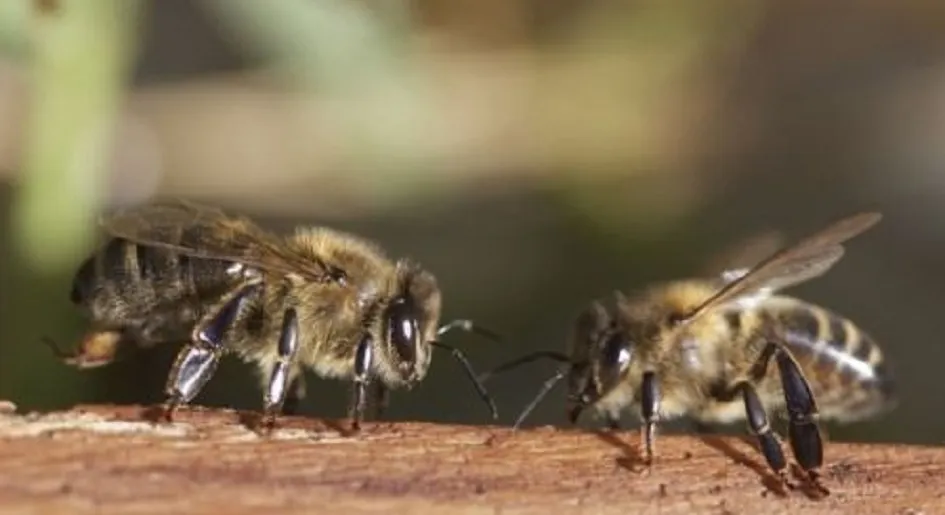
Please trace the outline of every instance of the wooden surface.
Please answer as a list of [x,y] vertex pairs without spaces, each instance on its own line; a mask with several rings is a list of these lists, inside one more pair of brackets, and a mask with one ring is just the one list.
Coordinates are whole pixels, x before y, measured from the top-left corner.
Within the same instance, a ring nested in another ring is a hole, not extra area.
[[824,498],[804,489],[779,493],[759,454],[743,440],[714,437],[661,436],[658,441],[659,460],[649,474],[639,472],[636,431],[611,433],[544,428],[513,433],[508,428],[455,426],[420,423],[368,423],[360,436],[349,436],[336,422],[302,418],[282,418],[278,430],[267,439],[246,428],[252,416],[231,411],[200,409],[181,411],[173,425],[157,426],[147,421],[143,407],[83,406],[68,412],[16,415],[8,407],[0,412],[0,513],[251,513],[255,514],[288,513],[714,513],[881,513],[894,514],[945,513],[945,449],[904,446],[871,446],[829,443],[822,482],[832,492]]

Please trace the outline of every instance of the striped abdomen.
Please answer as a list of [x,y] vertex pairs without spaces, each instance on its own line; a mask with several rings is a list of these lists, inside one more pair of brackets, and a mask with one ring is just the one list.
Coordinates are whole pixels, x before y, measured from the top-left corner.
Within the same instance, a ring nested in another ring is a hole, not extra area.
[[895,391],[893,378],[879,346],[864,332],[849,320],[828,310],[793,299],[781,297],[766,303],[768,313],[779,320],[787,345],[802,368],[813,390],[822,417],[843,421],[851,421],[870,417],[890,407],[894,402]]
[[147,341],[185,338],[201,312],[202,302],[216,299],[234,285],[236,279],[228,270],[234,265],[230,262],[189,257],[165,250],[137,244],[117,238],[108,241],[98,252],[87,259],[79,268],[74,278],[70,297],[73,303],[86,307],[90,311],[94,324],[101,328],[131,330]]

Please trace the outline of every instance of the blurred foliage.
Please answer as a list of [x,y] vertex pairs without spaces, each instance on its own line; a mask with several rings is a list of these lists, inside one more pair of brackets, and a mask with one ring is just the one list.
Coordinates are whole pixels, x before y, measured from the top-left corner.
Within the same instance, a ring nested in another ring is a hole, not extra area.
[[37,8],[34,12],[30,50],[31,88],[29,118],[26,125],[22,177],[15,206],[18,247],[37,268],[61,269],[89,248],[94,236],[94,217],[107,190],[106,176],[116,116],[123,97],[128,64],[134,54],[140,0],[57,0],[45,8]]
[[27,1],[17,1],[13,2],[3,2],[0,6],[0,52],[9,57],[19,57],[25,54],[28,47],[27,38],[27,28],[29,24],[30,9],[31,3]]

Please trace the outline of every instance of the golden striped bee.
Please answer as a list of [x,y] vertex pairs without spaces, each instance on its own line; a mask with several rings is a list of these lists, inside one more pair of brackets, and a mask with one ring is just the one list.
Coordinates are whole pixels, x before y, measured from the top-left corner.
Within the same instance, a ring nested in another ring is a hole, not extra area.
[[813,481],[823,460],[819,418],[848,422],[873,416],[895,405],[894,381],[879,346],[854,323],[828,309],[775,292],[825,274],[844,255],[843,243],[869,229],[881,219],[880,213],[863,213],[840,220],[792,246],[772,254],[752,267],[725,271],[716,277],[673,281],[655,285],[630,297],[618,292],[605,301],[594,301],[577,317],[567,353],[541,352],[521,357],[486,374],[493,374],[541,358],[551,358],[569,365],[546,382],[537,396],[518,418],[516,428],[558,381],[568,377],[568,414],[573,424],[588,407],[616,427],[625,409],[638,406],[643,428],[646,462],[653,463],[656,422],[686,416],[701,424],[726,423],[746,418],[770,467],[785,481],[786,462],[780,444],[769,423],[767,411],[787,411],[788,435],[794,458]]
[[143,347],[166,343],[183,344],[167,380],[164,416],[170,420],[176,407],[191,401],[211,377],[222,355],[233,353],[258,367],[263,392],[264,424],[271,430],[279,410],[293,410],[304,392],[301,371],[311,369],[320,377],[352,380],[355,384],[351,410],[354,430],[359,428],[369,397],[376,399],[378,412],[386,405],[388,389],[413,387],[426,377],[433,348],[448,349],[463,367],[496,418],[494,403],[479,382],[461,351],[439,340],[449,330],[460,329],[496,336],[464,319],[440,327],[441,293],[434,276],[409,259],[391,260],[375,244],[353,235],[326,228],[301,228],[288,238],[267,233],[248,219],[231,217],[217,209],[177,200],[120,210],[100,221],[108,238],[101,249],[86,260],[75,273],[70,300],[88,312],[93,326],[75,353],[59,353],[69,363],[80,368],[98,366],[114,361],[120,346],[129,341]]

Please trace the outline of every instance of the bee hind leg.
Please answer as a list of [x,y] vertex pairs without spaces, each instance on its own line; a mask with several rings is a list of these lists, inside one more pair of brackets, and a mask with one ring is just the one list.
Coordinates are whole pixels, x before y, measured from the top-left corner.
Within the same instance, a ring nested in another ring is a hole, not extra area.
[[789,421],[788,435],[792,452],[798,464],[812,484],[823,490],[818,481],[818,471],[823,461],[823,444],[817,420],[818,414],[816,403],[808,382],[799,366],[787,350],[779,348],[776,354],[776,360],[784,393]]
[[297,313],[294,308],[287,308],[284,313],[280,336],[277,347],[278,359],[269,372],[269,377],[264,391],[262,428],[267,434],[274,429],[277,415],[281,410],[286,399],[293,373],[292,366],[298,346],[298,334],[299,330]]
[[257,284],[248,284],[236,290],[223,302],[196,325],[191,341],[179,351],[165,385],[165,392],[168,398],[163,407],[163,419],[170,423],[173,419],[173,415],[180,406],[190,402],[200,391],[213,375],[224,352],[223,337],[226,331],[234,322],[242,306],[256,288]]
[[217,366],[221,352],[217,349],[207,348],[197,345],[189,344],[178,353],[167,381],[165,391],[168,396],[162,408],[161,419],[165,422],[172,423],[174,415],[180,406],[189,403],[209,380]]

